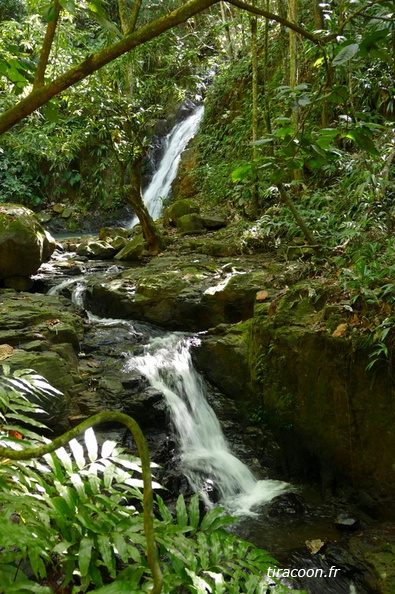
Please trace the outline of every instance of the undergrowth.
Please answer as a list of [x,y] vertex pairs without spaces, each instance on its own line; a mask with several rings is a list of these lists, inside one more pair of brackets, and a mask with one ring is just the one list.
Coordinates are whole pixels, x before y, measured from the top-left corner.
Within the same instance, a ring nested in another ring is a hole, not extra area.
[[[144,530],[143,501],[140,474],[142,469],[140,460],[130,456],[112,440],[99,444],[93,429],[87,429],[82,440],[72,439],[66,446],[40,457],[27,460],[13,460],[2,457],[0,465],[0,592],[20,594],[27,592],[69,594],[90,591],[106,594],[149,592],[153,584],[146,553],[147,543]],[[201,593],[261,593],[270,591],[265,575],[269,566],[274,568],[275,562],[268,553],[228,532],[225,527],[236,520],[217,507],[201,515],[198,495],[194,495],[188,504],[180,494],[173,515],[160,497],[156,497],[154,531],[164,585],[152,591],[168,593],[184,592]],[[43,413],[37,398],[41,393],[43,405],[52,388],[44,379],[31,371],[23,371],[24,392],[20,390],[18,373],[12,374],[7,366],[3,366],[3,373],[0,377],[0,413],[1,421],[0,446],[22,455],[24,450],[43,442],[51,443],[39,433],[46,429],[40,421],[32,421],[31,416]],[[275,588],[276,594],[286,593],[289,589],[278,584]],[[31,387],[30,393],[25,389],[29,383]]]

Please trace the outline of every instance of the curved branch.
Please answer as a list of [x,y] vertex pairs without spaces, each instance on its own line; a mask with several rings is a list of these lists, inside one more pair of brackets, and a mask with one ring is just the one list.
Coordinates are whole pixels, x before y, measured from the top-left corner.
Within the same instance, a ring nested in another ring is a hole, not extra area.
[[157,37],[166,31],[186,21],[194,15],[219,2],[219,0],[189,0],[179,8],[147,25],[116,42],[104,49],[92,55],[51,82],[34,90],[13,107],[0,115],[0,135],[11,128],[17,123],[54,97],[120,56]]
[[132,434],[136,443],[141,461],[143,485],[143,506],[144,530],[147,543],[147,559],[154,582],[151,594],[160,594],[163,582],[162,572],[160,568],[153,524],[154,517],[153,512],[153,496],[149,454],[145,438],[137,422],[131,417],[125,414],[117,412],[98,413],[49,443],[33,448],[27,448],[23,450],[16,450],[0,446],[0,457],[8,458],[14,460],[25,460],[39,457],[52,452],[67,444],[71,440],[92,426],[106,422],[119,422],[126,426]]
[[322,38],[293,22],[288,20],[287,19],[269,11],[255,6],[247,3],[242,0],[227,0],[227,2],[231,4],[248,12],[263,16],[269,20],[273,20],[300,34],[314,43],[319,44],[322,40]]

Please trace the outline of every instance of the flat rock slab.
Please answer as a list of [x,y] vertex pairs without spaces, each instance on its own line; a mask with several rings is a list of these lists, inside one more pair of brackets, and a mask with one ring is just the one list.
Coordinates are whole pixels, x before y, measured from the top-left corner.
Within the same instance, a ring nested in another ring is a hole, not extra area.
[[214,261],[206,256],[196,255],[192,258],[164,257],[152,259],[144,268],[136,268],[123,271],[106,279],[94,277],[89,280],[86,297],[87,308],[97,315],[138,320],[156,324],[168,329],[188,331],[201,331],[222,323],[232,324],[250,318],[253,314],[255,301],[257,292],[266,289],[271,279],[270,272],[257,263],[241,264],[241,258]]

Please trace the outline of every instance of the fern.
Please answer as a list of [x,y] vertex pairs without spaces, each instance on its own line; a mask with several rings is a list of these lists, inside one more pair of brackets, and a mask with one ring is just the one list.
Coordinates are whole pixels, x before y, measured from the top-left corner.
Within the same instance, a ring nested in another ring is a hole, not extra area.
[[[264,577],[267,567],[275,567],[275,561],[265,552],[229,533],[223,528],[237,519],[224,515],[224,509],[214,508],[200,518],[198,495],[194,495],[187,506],[182,495],[177,500],[174,517],[161,498],[157,497],[157,518],[154,523],[155,540],[150,542],[146,522],[147,496],[140,489],[142,481],[134,473],[144,473],[139,459],[129,456],[113,441],[98,442],[91,427],[86,431],[82,440],[70,439],[67,448],[56,445],[67,441],[62,437],[51,442],[32,431],[30,427],[45,429],[40,421],[31,420],[31,415],[42,412],[51,387],[45,380],[30,370],[11,375],[8,368],[0,379],[0,451],[13,458],[12,451],[16,449],[15,458],[45,450],[45,455],[25,461],[2,458],[0,465],[0,591],[9,594],[31,592],[46,594],[53,591],[44,584],[55,574],[63,579],[62,587],[72,587],[73,594],[89,590],[104,594],[156,592],[173,593],[178,590],[201,594],[212,593],[216,594],[245,592],[249,594],[266,592],[267,586]],[[155,561],[149,555],[149,547],[153,544],[159,548],[163,581],[160,570],[155,573]],[[134,420],[118,413],[107,413],[114,420],[119,420],[135,430]],[[28,563],[37,579],[31,581],[20,569],[21,562]],[[18,440],[8,434],[15,429],[20,430],[29,439]],[[102,415],[98,415],[82,426],[102,420]],[[31,450],[38,440],[49,443]],[[67,433],[77,435],[78,427]],[[143,503],[144,515],[138,511]],[[147,466],[145,453],[142,459]]]

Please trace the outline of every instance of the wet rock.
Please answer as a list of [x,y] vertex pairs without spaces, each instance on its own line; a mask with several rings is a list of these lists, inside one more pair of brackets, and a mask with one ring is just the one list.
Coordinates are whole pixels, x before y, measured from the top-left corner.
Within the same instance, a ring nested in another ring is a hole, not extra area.
[[336,518],[335,523],[335,524],[339,529],[349,531],[357,530],[360,526],[360,523],[358,519],[351,517],[343,515],[341,515]]
[[147,388],[144,392],[131,394],[126,394],[118,401],[118,405],[121,411],[133,417],[141,427],[153,426],[157,429],[166,426],[167,412],[167,407],[162,393],[153,388]]
[[212,480],[208,478],[204,480],[204,481],[202,489],[203,493],[207,496],[211,503],[217,503],[220,499],[220,492],[218,488],[215,484],[213,480]]
[[[101,278],[91,278],[88,283],[86,295],[87,306],[94,313],[111,317],[121,317],[147,321],[166,328],[188,330],[202,330],[224,323],[235,323],[248,318],[253,314],[256,293],[267,277],[267,272],[263,270],[252,271],[245,274],[223,272],[221,267],[204,256],[195,257],[194,261],[166,256],[152,260],[143,268],[130,269],[106,281]],[[115,258],[120,258],[123,250]]]
[[80,244],[77,249],[77,255],[82,256],[88,257],[90,259],[111,259],[116,253],[116,249],[110,244],[106,242],[102,241],[93,240],[89,240]]
[[[244,335],[239,328],[235,327],[230,329],[226,334],[218,335],[209,333],[200,337],[200,341],[193,344],[191,350],[193,360],[199,370],[204,374],[206,378],[226,395],[236,399],[243,399],[250,393],[251,377],[248,361],[247,343]],[[248,323],[243,324],[244,329]],[[228,374],[230,369],[232,369],[232,373]]]
[[33,287],[34,281],[30,277],[18,276],[10,276],[3,280],[5,288],[10,288],[14,289],[18,291],[28,291]]
[[119,227],[114,228],[110,227],[101,227],[99,234],[99,240],[108,241],[117,237],[122,237],[126,239],[130,236],[132,230]]
[[303,497],[295,493],[284,493],[273,498],[268,506],[267,515],[272,518],[282,516],[291,516],[289,517],[303,516],[306,511],[306,504]]
[[25,293],[16,293],[10,290],[2,290],[0,294],[0,343],[9,345],[13,347],[12,354],[6,359],[12,373],[17,370],[32,369],[46,379],[48,383],[64,394],[64,406],[59,408],[58,414],[49,414],[48,421],[55,433],[61,432],[67,425],[68,406],[71,398],[81,389],[81,380],[78,373],[78,361],[77,354],[83,334],[83,325],[82,320],[64,298]]
[[23,206],[15,204],[1,204],[0,209],[0,279],[6,279],[10,277],[27,277],[36,273],[41,264],[49,259],[55,249],[56,243],[50,234],[44,230],[32,211]]

